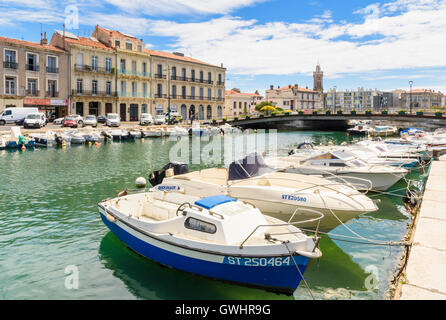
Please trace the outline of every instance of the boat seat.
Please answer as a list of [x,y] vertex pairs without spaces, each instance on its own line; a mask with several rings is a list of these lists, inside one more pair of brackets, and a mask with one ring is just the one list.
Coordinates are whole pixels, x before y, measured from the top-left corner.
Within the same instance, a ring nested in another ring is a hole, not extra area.
[[145,216],[152,219],[160,221],[164,221],[176,217],[176,212],[179,206],[168,202],[157,200],[152,201],[154,202],[147,201],[142,204],[142,209],[140,213],[141,216]]

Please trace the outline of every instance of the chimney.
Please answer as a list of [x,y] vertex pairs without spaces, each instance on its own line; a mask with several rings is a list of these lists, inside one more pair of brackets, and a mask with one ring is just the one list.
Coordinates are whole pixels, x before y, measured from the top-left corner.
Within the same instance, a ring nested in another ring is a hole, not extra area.
[[270,90],[273,90],[274,89],[274,85],[270,85]]
[[47,45],[48,43],[48,41],[46,37],[46,31],[43,36],[41,32],[41,38],[40,45]]
[[295,84],[295,88],[298,88],[298,84]]

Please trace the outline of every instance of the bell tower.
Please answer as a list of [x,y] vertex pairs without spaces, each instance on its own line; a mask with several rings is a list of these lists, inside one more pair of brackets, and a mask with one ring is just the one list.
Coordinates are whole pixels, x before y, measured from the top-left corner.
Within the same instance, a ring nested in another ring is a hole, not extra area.
[[319,64],[319,62],[316,67],[316,71],[313,73],[314,83],[314,87],[313,89],[314,91],[323,92],[323,73]]

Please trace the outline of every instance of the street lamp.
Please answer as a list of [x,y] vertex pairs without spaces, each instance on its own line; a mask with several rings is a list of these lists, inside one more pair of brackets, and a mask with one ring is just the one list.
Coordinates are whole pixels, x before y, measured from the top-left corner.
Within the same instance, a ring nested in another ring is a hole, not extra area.
[[333,109],[334,107],[333,113],[337,112],[336,111],[337,96],[336,92],[337,86],[334,86],[334,100]]
[[409,81],[410,89],[410,114],[412,114],[412,89],[413,81]]

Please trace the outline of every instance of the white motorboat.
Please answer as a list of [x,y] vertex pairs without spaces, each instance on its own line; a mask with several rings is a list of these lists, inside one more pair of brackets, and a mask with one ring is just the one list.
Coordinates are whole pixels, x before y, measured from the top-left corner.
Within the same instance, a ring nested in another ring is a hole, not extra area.
[[306,236],[302,231],[290,224],[262,214],[257,208],[232,198],[220,195],[202,199],[188,195],[174,194],[163,192],[148,192],[134,194],[101,202],[98,206],[102,221],[115,235],[131,249],[143,256],[166,266],[207,277],[289,294],[294,293],[311,258],[320,258],[322,254],[318,247],[319,238]]
[[129,130],[128,133],[130,139],[140,139],[142,136],[142,134],[140,130]]
[[161,137],[163,135],[161,130],[158,128],[151,128],[149,129],[145,129],[141,130],[142,136],[143,137]]
[[84,133],[76,131],[72,131],[74,132],[70,132],[69,134],[71,137],[71,144],[83,144],[87,141],[86,140]]
[[371,136],[376,137],[387,137],[397,135],[399,133],[397,128],[392,126],[382,125],[384,126],[377,126],[370,128],[369,133]]
[[[218,194],[224,194],[251,203],[260,209],[263,213],[286,220],[293,216],[294,221],[307,220],[313,216],[310,212],[293,215],[297,208],[312,209],[321,211],[325,215],[320,224],[320,228],[327,231],[359,215],[378,210],[376,204],[368,197],[348,185],[314,176],[302,175],[291,173],[275,172],[265,164],[263,158],[259,155],[251,155],[244,159],[233,163],[227,168],[214,168],[188,173],[176,175],[173,169],[164,170],[167,175],[158,186],[160,176],[164,177],[161,172],[152,173],[148,180],[159,190],[178,192],[195,196],[210,196]],[[314,223],[305,224],[301,227],[316,227]]]
[[339,150],[305,156],[301,157],[294,155],[286,157],[270,158],[265,159],[266,163],[271,167],[282,172],[293,173],[308,175],[320,175],[332,181],[336,181],[350,184],[354,188],[358,190],[363,190],[384,191],[390,188],[407,174],[408,170],[398,167],[393,167],[385,165],[371,165],[350,153]]
[[32,133],[28,135],[33,139],[34,139],[35,146],[42,147],[53,147],[57,145],[56,137],[54,132],[50,131],[45,132],[47,133]]
[[368,125],[361,123],[360,123],[351,128],[347,129],[347,133],[352,136],[366,136],[368,135],[370,131],[370,127]]

